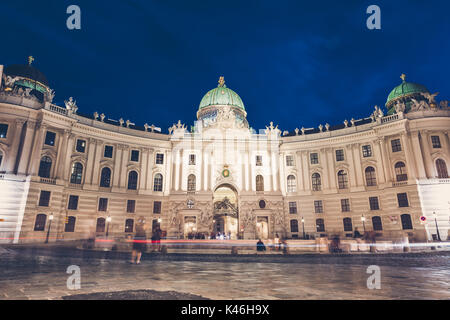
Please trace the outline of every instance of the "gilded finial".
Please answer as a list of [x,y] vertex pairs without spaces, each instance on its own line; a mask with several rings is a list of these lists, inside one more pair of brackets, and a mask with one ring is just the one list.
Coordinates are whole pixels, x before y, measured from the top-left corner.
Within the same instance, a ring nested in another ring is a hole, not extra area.
[[224,87],[225,85],[225,81],[223,76],[220,76],[218,83],[219,83],[219,87]]
[[407,75],[403,74],[399,77],[404,81],[405,81],[406,77],[406,76]]
[[28,58],[28,62],[30,66],[34,60],[35,60],[33,56],[29,56]]

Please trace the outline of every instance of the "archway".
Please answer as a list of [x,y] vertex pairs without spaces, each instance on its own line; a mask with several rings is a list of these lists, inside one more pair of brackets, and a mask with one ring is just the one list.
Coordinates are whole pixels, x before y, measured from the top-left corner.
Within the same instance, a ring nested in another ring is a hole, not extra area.
[[239,221],[238,216],[239,212],[238,207],[238,200],[236,188],[229,184],[222,184],[215,189],[213,196],[214,219],[213,220],[213,233],[221,238],[237,239],[239,231]]

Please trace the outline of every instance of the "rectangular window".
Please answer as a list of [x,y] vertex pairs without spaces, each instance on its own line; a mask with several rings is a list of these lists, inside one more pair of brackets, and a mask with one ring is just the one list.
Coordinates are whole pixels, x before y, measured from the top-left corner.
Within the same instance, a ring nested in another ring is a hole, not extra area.
[[46,134],[45,141],[45,145],[53,146],[55,145],[56,135],[54,132],[47,131]]
[[370,210],[379,210],[379,204],[378,197],[369,197]]
[[318,164],[319,162],[318,157],[318,153],[311,153],[310,156],[310,163],[313,164]]
[[135,213],[136,200],[127,200],[127,213]]
[[112,158],[113,156],[113,146],[110,146],[106,145],[104,149],[104,157],[107,158]]
[[41,191],[39,201],[39,206],[41,206],[48,207],[49,205],[50,198],[51,192],[49,191]]
[[262,157],[261,155],[257,155],[256,158],[256,166],[262,166]]
[[296,214],[297,212],[297,203],[295,202],[289,202],[289,213],[292,214]]
[[408,207],[409,205],[407,194],[408,193],[401,193],[397,194],[398,203],[399,207]]
[[99,200],[98,211],[107,211],[108,201],[108,199],[106,198],[100,198]]
[[372,156],[372,152],[371,145],[366,145],[362,146],[362,151],[363,157],[370,157]]
[[323,213],[323,205],[322,200],[315,200],[314,203],[315,213]]
[[344,150],[340,149],[338,150],[336,150],[336,161],[344,161]]
[[153,212],[155,214],[160,214],[161,212],[161,202],[159,201],[154,201]]
[[78,208],[78,206],[79,196],[75,195],[70,195],[69,198],[68,205],[68,209],[71,210],[77,210]]
[[294,166],[294,160],[292,155],[287,155],[286,158],[286,166]]
[[0,138],[6,138],[8,129],[8,125],[6,124],[0,124]]
[[189,165],[195,165],[196,163],[195,154],[190,154],[189,157]]
[[81,153],[85,153],[86,143],[86,141],[85,140],[77,139],[76,147],[76,151]]
[[132,150],[131,153],[131,161],[138,162],[139,160],[139,150]]
[[341,199],[341,211],[344,212],[349,212],[350,210],[350,204],[349,199]]
[[401,143],[400,144],[400,139],[393,139],[395,140],[391,140],[392,152],[398,152],[402,150]]
[[164,154],[160,153],[157,153],[156,156],[156,164],[163,164],[164,162]]
[[441,145],[439,136],[431,136],[432,143],[432,147],[435,148],[441,148]]

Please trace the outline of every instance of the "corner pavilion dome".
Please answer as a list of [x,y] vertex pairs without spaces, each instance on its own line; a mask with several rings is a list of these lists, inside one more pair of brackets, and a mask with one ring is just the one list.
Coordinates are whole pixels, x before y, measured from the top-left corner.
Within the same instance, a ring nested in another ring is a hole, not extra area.
[[387,99],[386,106],[389,109],[394,105],[396,101],[415,96],[421,93],[429,93],[428,89],[424,86],[420,84],[411,83],[405,81],[406,75],[402,74],[401,78],[403,82],[392,90]]
[[241,109],[245,112],[245,108],[242,100],[237,93],[230,89],[226,87],[224,77],[220,77],[218,87],[211,90],[206,93],[202,99],[199,106],[199,111],[204,108],[209,106],[220,105],[227,105],[236,107]]

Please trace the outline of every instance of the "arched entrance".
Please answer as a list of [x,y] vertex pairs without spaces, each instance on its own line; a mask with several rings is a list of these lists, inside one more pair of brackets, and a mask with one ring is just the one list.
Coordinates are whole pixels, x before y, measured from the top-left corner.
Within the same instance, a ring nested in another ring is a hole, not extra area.
[[238,201],[236,188],[229,184],[223,184],[216,188],[213,195],[214,216],[213,223],[213,234],[220,235],[225,238],[236,239],[238,238],[239,223],[238,216]]

